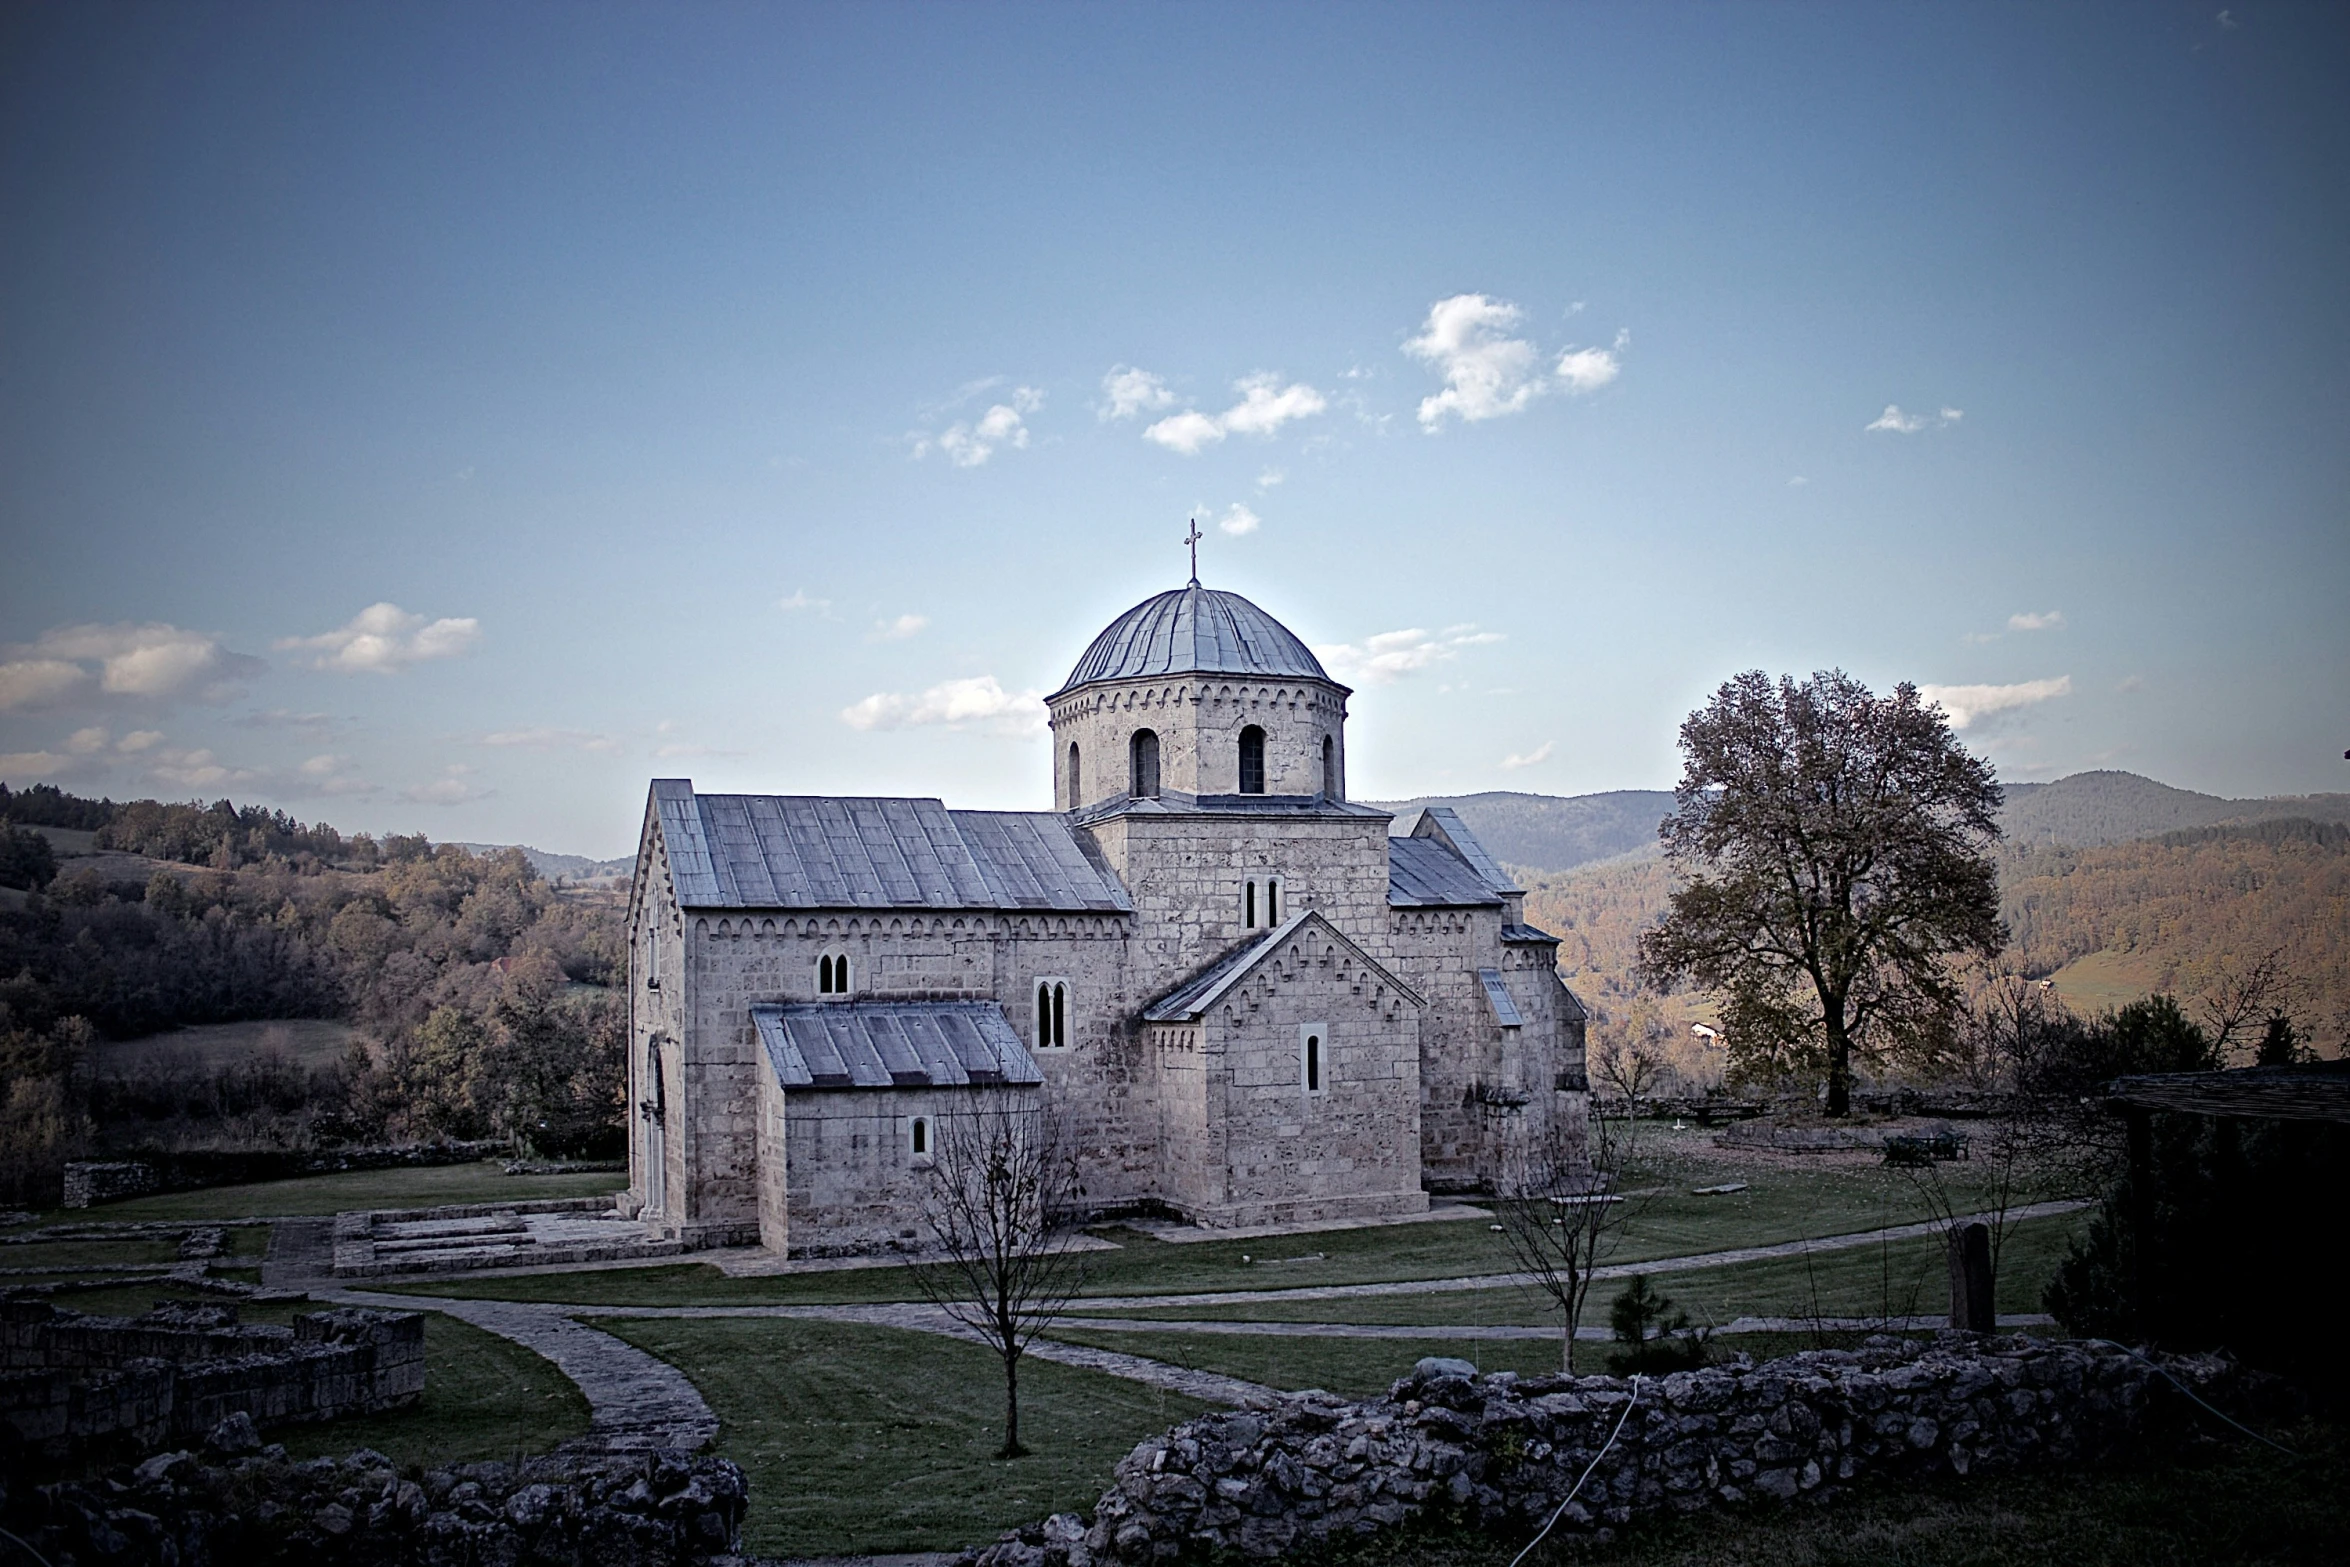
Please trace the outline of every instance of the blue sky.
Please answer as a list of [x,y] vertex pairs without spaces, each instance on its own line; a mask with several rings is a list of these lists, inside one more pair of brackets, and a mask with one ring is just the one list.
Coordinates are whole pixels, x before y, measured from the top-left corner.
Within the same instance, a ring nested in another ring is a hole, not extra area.
[[1183,579],[1186,518],[1203,519],[1202,579],[1263,603],[1353,685],[1350,782],[1357,795],[1670,786],[1678,721],[1734,671],[1826,668],[1929,685],[2009,779],[2112,766],[2231,795],[2350,788],[2350,306],[2350,24],[2329,8],[2122,6],[17,7],[0,26],[0,385],[0,777],[98,792],[257,799],[344,826],[625,854],[652,775],[718,790],[937,794],[960,806],[1049,805],[1038,704],[1116,612]]

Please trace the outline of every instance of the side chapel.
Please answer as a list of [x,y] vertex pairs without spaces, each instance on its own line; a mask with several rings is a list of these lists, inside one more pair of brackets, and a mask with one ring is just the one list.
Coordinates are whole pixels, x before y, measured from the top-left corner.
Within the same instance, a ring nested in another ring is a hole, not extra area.
[[1404,821],[1346,798],[1345,688],[1285,626],[1238,594],[1202,588],[1196,579],[1118,616],[1048,699],[1056,809],[1041,812],[949,811],[938,799],[698,794],[688,779],[652,781],[630,896],[630,1189],[624,1200],[654,1236],[693,1246],[756,1244],[793,1257],[886,1249],[912,1238],[940,1121],[987,1095],[1051,1107],[1080,1151],[1086,1200],[1101,1211],[1154,1209],[1212,1227],[1400,1216],[1427,1209],[1430,1194],[1486,1189],[1528,1149],[1581,1146],[1586,1111],[1585,1012],[1555,971],[1556,939],[1523,922],[1523,894],[1450,809],[1426,808]]

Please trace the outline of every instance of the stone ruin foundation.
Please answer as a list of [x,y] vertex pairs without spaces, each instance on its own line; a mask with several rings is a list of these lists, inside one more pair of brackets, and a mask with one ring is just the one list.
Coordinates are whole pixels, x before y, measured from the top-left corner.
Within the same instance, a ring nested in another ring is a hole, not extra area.
[[1608,1377],[1482,1375],[1463,1361],[1426,1359],[1383,1398],[1360,1404],[1317,1392],[1293,1395],[1272,1411],[1208,1414],[1136,1446],[1089,1518],[1062,1513],[961,1558],[961,1567],[1093,1567],[1243,1556],[1263,1559],[1405,1524],[1453,1524],[1525,1539],[1558,1513],[1558,1531],[1589,1533],[1646,1516],[1834,1497],[1857,1481],[2091,1463],[2140,1438],[2169,1394],[2164,1372],[2216,1399],[2238,1373],[2215,1357],[2165,1358],[2162,1367],[2114,1347],[1951,1332],[1928,1344],[1881,1335],[1857,1351],[1817,1350],[1782,1359],[1636,1379]]
[[137,1449],[200,1440],[225,1420],[242,1414],[259,1428],[396,1409],[419,1401],[426,1383],[422,1316],[347,1308],[297,1316],[289,1328],[241,1325],[233,1307],[166,1302],[138,1319],[85,1315],[34,1299],[0,1299],[0,1447],[26,1458],[61,1461],[92,1450]]

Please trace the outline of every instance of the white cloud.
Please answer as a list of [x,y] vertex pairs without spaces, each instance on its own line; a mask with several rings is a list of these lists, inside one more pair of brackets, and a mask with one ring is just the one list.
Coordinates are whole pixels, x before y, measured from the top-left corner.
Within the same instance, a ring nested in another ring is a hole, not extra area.
[[141,730],[128,733],[115,742],[115,750],[122,755],[139,754],[149,750],[160,744],[165,737],[162,732],[154,730]]
[[1629,346],[1629,331],[1620,331],[1611,347],[1571,349],[1563,353],[1555,368],[1560,382],[1571,395],[1587,395],[1613,382],[1620,375],[1622,351]]
[[90,678],[89,673],[78,664],[61,659],[30,658],[0,662],[0,712],[51,704],[72,693]]
[[2007,623],[2009,629],[2020,631],[2035,631],[2061,628],[2066,624],[2062,612],[2054,609],[2044,612],[2020,612],[2010,616]]
[[924,726],[942,726],[955,729],[980,729],[997,734],[1031,735],[1043,732],[1048,725],[1041,692],[1006,693],[992,675],[945,681],[918,694],[876,693],[840,711],[841,720],[852,728],[869,731]]
[[1232,434],[1269,437],[1290,421],[1323,413],[1329,404],[1323,394],[1303,382],[1282,386],[1276,374],[1261,373],[1233,383],[1241,400],[1220,414],[1210,415],[1191,409],[1159,421],[1144,429],[1145,438],[1188,457]]
[[1554,742],[1545,742],[1531,752],[1524,754],[1514,754],[1504,758],[1498,765],[1505,770],[1515,770],[1536,765],[1545,761],[1553,754]]
[[262,729],[284,729],[302,731],[320,731],[333,727],[336,721],[332,714],[317,712],[304,713],[281,708],[243,716],[232,721],[240,727]]
[[778,608],[788,612],[795,612],[812,609],[822,612],[830,608],[831,603],[829,599],[811,597],[803,590],[796,590],[794,593],[778,601]]
[[1218,529],[1229,536],[1243,536],[1257,531],[1261,525],[1261,518],[1244,504],[1234,503],[1217,522]]
[[1035,388],[1017,387],[1008,402],[993,404],[974,421],[957,421],[935,437],[916,437],[915,456],[919,459],[934,449],[944,453],[954,466],[969,468],[985,464],[999,447],[1026,448],[1030,439],[1023,417],[1041,406],[1045,395]]
[[615,754],[622,749],[621,742],[614,737],[591,731],[543,726],[534,726],[485,734],[480,743],[491,747]]
[[455,805],[486,797],[493,791],[480,789],[467,780],[475,769],[462,764],[452,764],[444,769],[439,779],[402,790],[399,798],[415,803],[438,805]]
[[1278,467],[1268,467],[1261,472],[1256,481],[1256,487],[1261,491],[1271,490],[1285,482],[1286,472]]
[[1460,294],[1434,303],[1421,333],[1405,342],[1404,351],[1435,369],[1446,383],[1443,391],[1425,398],[1418,407],[1418,422],[1433,433],[1449,413],[1471,423],[1521,411],[1546,388],[1537,370],[1538,354],[1532,341],[1507,335],[1523,317],[1519,307],[1481,294]]
[[2002,685],[1921,685],[1918,692],[1927,702],[1942,707],[1954,729],[1963,730],[1997,715],[2025,708],[2071,694],[2072,686],[2069,675]]
[[64,743],[65,750],[72,755],[89,755],[104,751],[111,741],[110,733],[104,726],[92,726],[75,731]]
[[379,792],[379,786],[354,772],[351,757],[326,754],[308,758],[297,769],[299,787],[302,792],[333,796],[363,795]]
[[89,624],[54,628],[0,666],[0,710],[47,705],[79,693],[94,676],[101,692],[109,695],[156,699],[194,695],[203,699],[220,699],[232,685],[264,668],[259,660],[227,651],[214,636],[161,623]]
[[47,777],[65,769],[72,761],[69,757],[44,750],[30,752],[0,753],[0,780],[35,780]]
[[148,775],[155,781],[170,788],[205,789],[256,782],[263,776],[259,771],[224,763],[209,749],[167,749],[155,751]]
[[892,619],[876,620],[870,640],[883,641],[905,640],[914,636],[924,629],[929,623],[926,616],[907,612]]
[[317,653],[313,666],[325,670],[390,674],[415,663],[463,655],[479,640],[479,624],[476,618],[446,618],[430,621],[386,601],[368,606],[343,627],[313,637],[281,639],[276,645],[280,650],[305,650]]
[[1352,683],[1391,684],[1409,674],[1455,658],[1463,648],[1504,640],[1500,633],[1481,632],[1470,625],[1448,628],[1440,634],[1417,628],[1378,633],[1359,644],[1335,644],[1313,649],[1320,661],[1342,680]]
[[1126,420],[1142,413],[1172,406],[1176,398],[1158,375],[1135,367],[1118,365],[1104,375],[1101,385],[1104,401],[1097,405],[1097,417],[1104,421]]
[[1788,483],[1789,487],[1807,487],[1811,482],[1806,476],[1796,475],[1789,478]]
[[1902,434],[1913,434],[1934,426],[1946,427],[1957,423],[1965,417],[1961,409],[1944,406],[1936,416],[1905,413],[1898,404],[1889,403],[1879,417],[1863,428],[1870,432],[1879,431]]

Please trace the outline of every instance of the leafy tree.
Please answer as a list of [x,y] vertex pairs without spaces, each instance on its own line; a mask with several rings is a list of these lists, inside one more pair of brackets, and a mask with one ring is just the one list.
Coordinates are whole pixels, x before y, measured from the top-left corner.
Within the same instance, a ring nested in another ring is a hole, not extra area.
[[0,818],[0,887],[37,890],[46,886],[56,877],[57,865],[52,845],[45,834]]
[[1685,765],[1674,812],[1659,826],[1668,862],[1684,879],[1662,922],[1640,941],[1642,975],[1663,986],[1689,981],[1720,993],[1735,1066],[1787,1075],[1824,1066],[1830,1116],[1848,1114],[1855,1049],[1941,1051],[1954,1032],[1963,996],[1948,963],[1956,955],[1995,956],[2003,944],[1991,845],[2001,798],[1991,766],[1959,745],[1943,716],[1905,682],[1883,699],[1840,671],[1821,672],[1802,684],[1752,671],[1729,680],[1680,731]]

